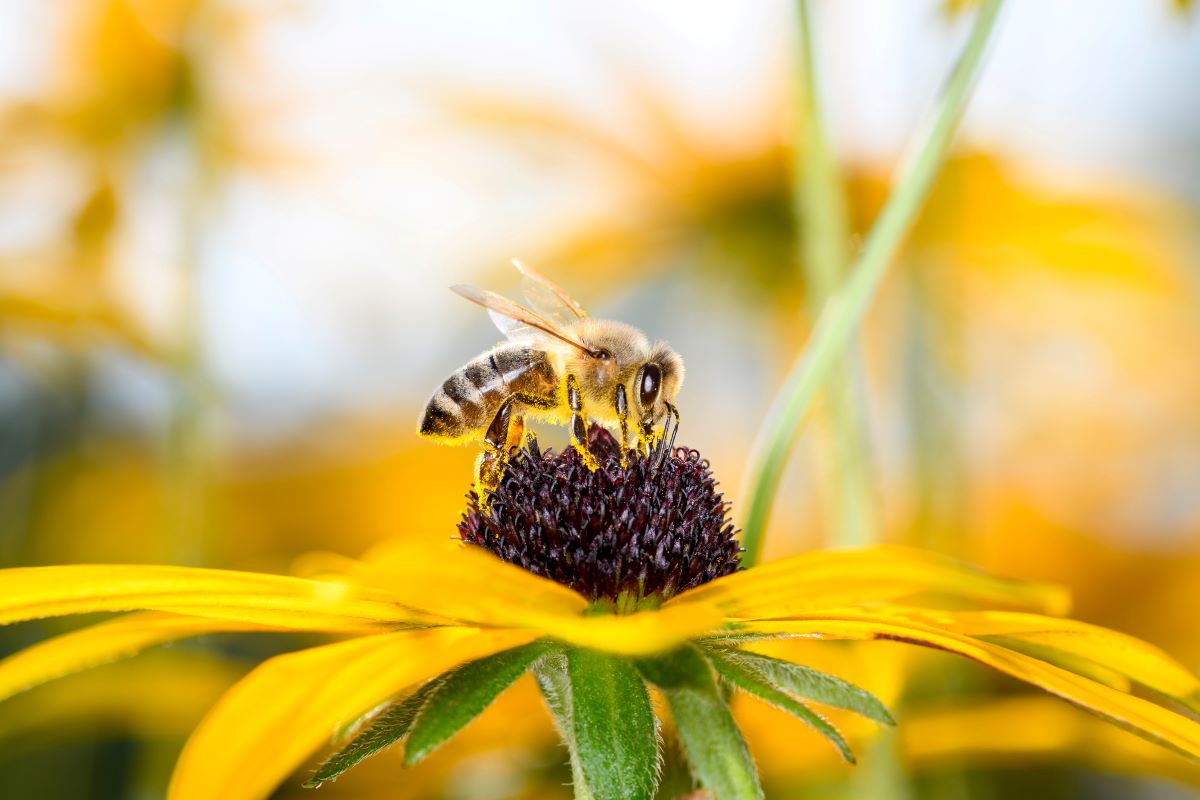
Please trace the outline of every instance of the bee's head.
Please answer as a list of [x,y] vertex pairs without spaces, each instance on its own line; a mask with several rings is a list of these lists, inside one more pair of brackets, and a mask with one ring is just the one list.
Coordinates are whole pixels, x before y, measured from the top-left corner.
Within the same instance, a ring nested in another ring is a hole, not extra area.
[[652,429],[662,422],[668,412],[668,406],[673,404],[684,379],[684,366],[681,357],[666,344],[661,342],[653,347],[647,360],[640,368],[634,378],[632,395],[643,432]]
[[620,322],[587,318],[576,326],[575,335],[589,352],[572,360],[570,367],[576,374],[585,393],[593,403],[603,406],[612,405],[615,387],[619,384],[626,386],[626,392],[636,388],[629,384],[635,373],[644,363],[651,348],[644,335],[635,328]]

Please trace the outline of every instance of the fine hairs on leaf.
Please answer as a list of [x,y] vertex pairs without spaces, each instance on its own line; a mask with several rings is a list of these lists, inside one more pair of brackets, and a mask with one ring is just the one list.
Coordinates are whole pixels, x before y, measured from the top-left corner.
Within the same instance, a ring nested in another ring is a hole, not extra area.
[[[475,718],[506,688],[518,679],[537,658],[549,651],[551,644],[535,642],[463,665],[426,683],[406,698],[392,705],[365,724],[354,738],[320,765],[313,777],[303,784],[307,788],[316,788],[324,782],[333,780],[352,767],[408,736],[407,764],[415,763]],[[417,741],[418,755],[414,758],[412,734],[422,733]]]
[[710,646],[706,649],[715,666],[724,674],[723,665],[751,675],[759,681],[785,693],[830,707],[851,711],[884,725],[895,725],[895,720],[884,704],[871,693],[839,677],[784,660],[728,647]]
[[637,665],[644,678],[660,689],[668,702],[692,775],[702,787],[709,790],[718,798],[763,798],[756,768],[743,738],[731,714],[708,660],[696,647],[688,646],[667,655],[638,661]]
[[571,722],[581,771],[591,797],[597,800],[652,800],[659,780],[659,744],[657,724],[643,680],[629,661],[622,657],[581,648],[568,651],[566,658],[567,676],[570,686]]
[[575,800],[594,800],[583,774],[578,744],[575,735],[571,686],[567,671],[567,658],[564,652],[551,652],[534,663],[532,671],[559,734],[568,751],[571,768]]
[[845,760],[851,763],[857,763],[852,751],[839,731],[826,719],[799,701],[764,680],[757,672],[734,659],[727,659],[717,654],[709,653],[710,659],[720,675],[736,687],[798,718],[833,743]]
[[531,667],[534,662],[552,649],[553,645],[544,641],[538,641],[501,652],[463,665],[446,674],[431,691],[408,736],[405,749],[405,766],[411,766],[419,762],[478,716],[506,689]]
[[441,678],[436,678],[422,686],[406,698],[392,705],[366,724],[361,731],[345,746],[326,759],[318,768],[313,777],[302,785],[306,788],[316,788],[325,782],[334,780],[343,773],[363,760],[385,749],[403,738],[411,729],[433,690],[440,682]]

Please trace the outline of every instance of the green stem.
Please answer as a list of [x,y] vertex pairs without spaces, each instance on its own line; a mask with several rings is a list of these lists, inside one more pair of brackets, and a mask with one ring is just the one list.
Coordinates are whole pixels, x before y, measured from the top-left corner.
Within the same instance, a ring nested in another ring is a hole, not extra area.
[[[804,137],[794,143],[793,152],[803,154],[803,161],[794,172],[794,212],[798,228],[799,260],[803,266],[811,314],[815,316],[833,294],[844,271],[849,230],[844,193],[836,159],[830,147],[818,93],[808,1],[798,0],[800,54],[797,107],[805,125],[795,127]],[[833,541],[842,546],[862,546],[875,539],[874,491],[865,425],[866,417],[856,379],[861,373],[861,348],[852,345],[843,364],[837,365],[831,373],[826,392],[833,432],[829,455],[832,463],[833,501]]]
[[846,244],[848,237],[845,202],[837,163],[828,141],[816,82],[811,30],[807,0],[799,0],[797,7],[799,21],[800,55],[797,104],[804,126],[796,125],[797,139],[794,143],[794,152],[803,153],[803,166],[793,174],[794,190],[794,211],[803,233],[797,238],[801,248],[799,255],[805,268],[810,291],[816,296],[811,305],[818,306],[833,293],[841,276],[846,259]]
[[180,318],[168,365],[175,383],[175,394],[166,440],[167,474],[169,485],[168,534],[173,545],[173,563],[196,565],[205,563],[207,551],[206,538],[210,529],[213,454],[211,447],[210,391],[203,358],[199,284],[200,243],[206,206],[205,168],[197,134],[192,134],[186,141],[192,168],[181,205],[184,248],[181,278]]
[[[210,551],[209,536],[216,526],[214,480],[217,454],[214,436],[214,388],[207,373],[203,345],[202,298],[200,288],[203,234],[209,221],[211,198],[222,172],[212,147],[217,121],[204,99],[202,88],[191,83],[195,74],[186,70],[175,121],[189,168],[180,197],[182,240],[180,311],[176,336],[169,363],[176,393],[166,441],[167,475],[169,484],[168,533],[174,549],[173,563],[197,565],[207,563]],[[204,57],[193,48],[201,43],[190,39],[185,58],[189,64]]]
[[[952,264],[923,259],[914,263],[906,275],[905,328],[903,335],[906,358],[904,369],[908,426],[912,432],[913,449],[908,471],[911,477],[914,508],[906,543],[961,558],[967,558],[964,469],[962,436],[958,428],[955,403],[959,396],[957,350],[962,338],[961,307],[955,296],[961,288]],[[968,769],[952,768],[937,772],[925,780],[922,793],[932,800],[984,800],[995,795],[982,782],[974,781]],[[987,691],[967,664],[947,664],[935,684],[928,689],[936,699],[946,701]]]
[[962,319],[954,295],[959,287],[951,265],[938,262],[915,262],[907,275],[905,308],[906,320],[903,332],[906,415],[913,441],[909,469],[914,507],[906,543],[960,558],[968,557],[963,534],[967,522],[964,501],[966,491],[962,436],[957,424],[960,364],[957,351],[962,339]]
[[752,566],[758,559],[769,511],[798,428],[823,380],[828,376],[852,338],[889,265],[907,234],[945,157],[980,66],[982,56],[1003,0],[983,0],[967,43],[943,91],[928,129],[915,140],[921,144],[904,159],[894,190],[872,228],[852,270],[824,306],[805,349],[776,396],[754,446],[744,486],[748,487],[748,511],[743,527],[744,566]]
[[914,792],[904,769],[901,755],[897,751],[897,733],[894,729],[880,731],[863,760],[863,767],[852,774],[848,780],[850,797],[868,797],[877,800],[912,800]]

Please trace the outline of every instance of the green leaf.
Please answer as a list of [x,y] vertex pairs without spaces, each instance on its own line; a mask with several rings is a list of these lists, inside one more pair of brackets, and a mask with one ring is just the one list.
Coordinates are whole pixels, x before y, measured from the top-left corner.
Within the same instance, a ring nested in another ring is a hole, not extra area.
[[405,699],[392,705],[372,720],[344,747],[324,761],[318,768],[314,776],[302,785],[306,788],[317,788],[324,782],[333,780],[363,760],[381,751],[404,737],[412,727],[430,695],[440,679],[434,679],[421,687]]
[[884,704],[871,693],[836,676],[787,661],[759,654],[713,646],[707,651],[713,659],[753,673],[758,679],[786,693],[834,708],[852,711],[874,721],[888,725],[895,725],[894,719]]
[[571,685],[567,670],[567,659],[565,653],[554,652],[535,662],[532,671],[553,718],[555,726],[568,749],[572,771],[575,800],[594,800],[583,775],[578,744],[576,740],[571,692]]
[[655,719],[644,682],[626,658],[584,649],[573,649],[566,655],[575,742],[582,773],[591,795],[596,800],[652,800],[658,781],[658,740]]
[[729,625],[727,630],[701,637],[693,641],[705,646],[733,646],[743,643],[788,638],[785,634],[771,633],[748,632]]
[[707,660],[696,648],[688,646],[666,656],[638,661],[638,667],[644,677],[660,689],[668,702],[693,775],[703,787],[714,793],[719,800],[752,800],[763,796],[756,769],[740,732],[735,723]]
[[838,730],[828,721],[799,701],[764,680],[761,674],[739,659],[715,652],[710,652],[709,656],[717,671],[733,685],[798,718],[831,741],[847,762],[856,763],[852,750]]
[[446,674],[431,691],[408,737],[405,755],[405,766],[411,766],[419,762],[482,713],[498,695],[514,683],[535,661],[550,650],[551,644],[539,641],[508,650],[465,664]]

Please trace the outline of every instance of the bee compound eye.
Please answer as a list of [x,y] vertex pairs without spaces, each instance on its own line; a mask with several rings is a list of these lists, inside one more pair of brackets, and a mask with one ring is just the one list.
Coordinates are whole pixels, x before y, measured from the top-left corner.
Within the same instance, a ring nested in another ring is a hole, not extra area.
[[661,368],[655,364],[647,364],[643,367],[639,385],[639,399],[643,409],[651,409],[658,397],[661,384]]

